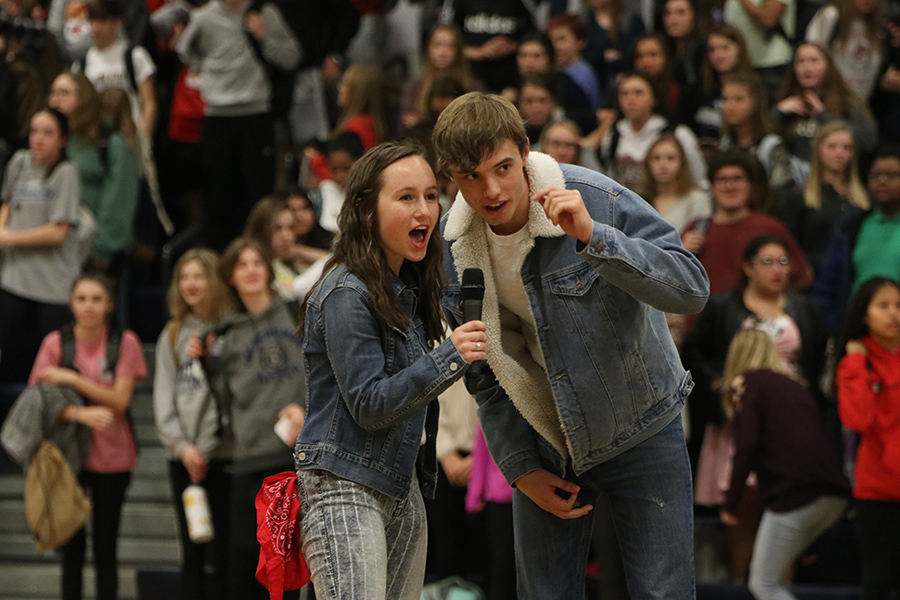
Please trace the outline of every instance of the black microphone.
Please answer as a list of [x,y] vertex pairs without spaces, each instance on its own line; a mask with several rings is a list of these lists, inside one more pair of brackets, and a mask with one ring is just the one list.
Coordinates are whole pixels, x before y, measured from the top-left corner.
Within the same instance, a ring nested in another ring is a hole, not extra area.
[[[482,316],[483,298],[485,289],[484,282],[484,275],[481,269],[477,268],[466,268],[463,273],[461,286],[463,315],[464,322],[475,321],[480,321]],[[477,361],[469,367],[469,373],[474,374],[481,374],[483,370],[483,361]]]

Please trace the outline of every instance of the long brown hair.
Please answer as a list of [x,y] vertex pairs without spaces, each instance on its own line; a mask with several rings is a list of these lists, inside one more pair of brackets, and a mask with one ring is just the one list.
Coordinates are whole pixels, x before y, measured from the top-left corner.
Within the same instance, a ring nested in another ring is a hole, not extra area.
[[353,117],[359,114],[368,115],[373,119],[374,128],[379,141],[389,140],[390,129],[388,116],[389,92],[387,83],[384,73],[378,65],[369,63],[361,63],[349,66],[344,74],[344,83],[347,87],[347,100],[343,110],[341,118],[334,131],[335,136],[343,131],[348,121]]
[[[416,156],[426,160],[425,150],[418,142],[402,140],[381,144],[368,151],[351,169],[347,182],[346,197],[338,218],[339,236],[333,247],[333,253],[325,267],[325,274],[339,264],[343,264],[367,286],[375,314],[392,328],[407,329],[412,322],[397,304],[389,278],[391,271],[381,242],[377,217],[378,198],[383,185],[383,173],[391,165],[407,157]],[[406,262],[417,275],[419,304],[428,340],[438,342],[445,336],[440,301],[446,279],[442,264],[442,242],[437,228],[430,237],[425,258],[419,262]],[[300,332],[306,310],[301,310]]]
[[77,101],[74,109],[69,116],[70,131],[86,143],[93,146],[99,145],[102,135],[102,128],[103,118],[100,97],[94,86],[86,76],[80,72],[76,73],[66,72],[57,77],[69,77],[74,83],[77,90]]
[[[463,52],[463,42],[461,32],[456,26],[446,24],[435,27],[428,36],[423,53],[423,69],[420,88],[414,104],[415,113],[423,120],[429,113],[429,104],[431,89],[436,79],[442,75],[450,77],[458,81],[466,92],[475,91],[476,85],[469,63]],[[453,37],[456,55],[447,73],[439,75],[430,60],[429,49],[432,40],[436,33],[441,31],[450,33]]]
[[831,45],[835,47],[842,46],[848,42],[852,27],[857,19],[863,22],[865,29],[865,36],[875,49],[880,46],[883,39],[881,0],[876,0],[872,11],[867,14],[861,14],[855,0],[837,0],[832,4],[838,9],[838,18],[835,27],[834,39]]
[[856,141],[849,123],[840,120],[830,122],[818,128],[813,143],[813,150],[810,163],[810,173],[804,187],[804,193],[805,205],[812,210],[821,210],[822,165],[820,155],[820,149],[826,138],[832,134],[841,131],[845,131],[849,133],[853,142],[853,154],[843,174],[847,185],[847,196],[851,205],[867,211],[870,207],[869,199],[858,173]]
[[107,124],[112,131],[120,134],[135,152],[139,151],[138,131],[132,115],[131,104],[127,93],[119,88],[108,88],[99,94],[100,99],[103,110],[109,120]]
[[240,236],[231,242],[223,252],[219,261],[219,277],[226,286],[230,293],[234,306],[247,310],[235,286],[230,283],[231,277],[239,262],[241,253],[248,248],[257,252],[261,258],[267,270],[267,289],[271,292],[271,285],[275,278],[272,256],[264,246],[255,239],[247,236]]
[[277,218],[284,211],[292,211],[286,200],[276,196],[267,196],[258,201],[252,208],[246,222],[243,235],[257,240],[267,251],[270,255],[274,255],[272,244],[272,238],[277,226]]
[[[727,39],[738,47],[738,61],[730,73],[741,72],[755,72],[743,34],[737,27],[726,23],[717,23],[709,32],[706,37],[707,44],[713,34]],[[721,76],[713,67],[706,51],[701,72],[701,77],[703,92],[709,95],[717,93],[721,83]]]
[[665,142],[673,144],[679,157],[680,164],[676,179],[676,190],[679,195],[684,196],[695,190],[697,186],[692,174],[682,145],[673,133],[663,133],[651,146],[647,153],[643,166],[642,183],[642,195],[649,204],[654,205],[654,200],[659,192],[657,182],[652,175],[649,164],[650,157],[656,147]]
[[[850,88],[837,68],[830,52],[825,46],[816,43],[804,42],[797,46],[794,55],[794,62],[802,47],[811,47],[818,51],[826,63],[826,74],[819,94],[826,111],[844,117],[849,117],[852,111],[858,111],[863,112],[871,118],[871,114],[865,102]],[[802,95],[804,91],[797,78],[793,62],[789,69],[778,98],[779,102],[791,96]]]
[[[759,143],[765,136],[773,131],[774,127],[768,115],[765,86],[756,73],[751,71],[740,71],[723,76],[721,85],[723,93],[726,85],[740,85],[745,87],[753,101],[753,110],[750,116],[750,121],[753,134],[754,145]],[[721,130],[722,137],[731,140],[737,146],[736,133],[728,123],[723,119]]]
[[214,251],[204,248],[193,248],[184,253],[178,260],[174,268],[171,282],[167,294],[167,302],[170,314],[173,321],[180,323],[191,313],[191,309],[184,300],[179,289],[179,281],[182,268],[191,261],[195,261],[199,264],[207,279],[207,294],[209,298],[209,311],[208,320],[217,321],[223,317],[231,307],[230,296],[224,283],[218,273],[219,260],[218,256]]

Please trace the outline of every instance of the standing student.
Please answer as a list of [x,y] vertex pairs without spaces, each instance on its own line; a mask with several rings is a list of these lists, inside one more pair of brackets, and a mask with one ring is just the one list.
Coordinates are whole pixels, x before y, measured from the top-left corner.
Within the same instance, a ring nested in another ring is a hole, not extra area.
[[[208,249],[190,249],[179,259],[174,269],[168,297],[171,318],[157,340],[153,393],[154,410],[157,432],[166,450],[173,501],[179,526],[182,555],[181,573],[184,592],[189,599],[205,598],[207,561],[212,564],[215,589],[211,590],[219,599],[223,596],[227,572],[228,530],[228,503],[230,487],[231,442],[219,431],[221,417],[204,373],[187,353],[191,338],[210,330],[226,313],[230,305],[228,294],[218,275],[218,256]],[[189,485],[201,485],[207,493],[215,536],[211,543],[197,544],[189,536],[182,494]]]
[[735,445],[734,460],[726,500],[720,512],[723,521],[730,526],[739,525],[738,519],[733,513],[744,491],[747,478],[751,472],[756,473],[759,491],[765,510],[757,532],[749,574],[749,589],[756,600],[796,600],[787,587],[794,562],[818,537],[841,517],[848,506],[849,484],[843,472],[841,459],[826,430],[816,398],[804,384],[784,368],[779,353],[768,334],[758,329],[738,332],[731,342],[725,364],[722,402],[726,412],[733,416]]
[[423,496],[433,497],[436,481],[435,439],[438,421],[437,396],[464,373],[469,363],[485,358],[486,337],[480,320],[462,324],[445,340],[440,305],[442,288],[441,241],[436,232],[439,214],[437,182],[421,148],[406,142],[382,144],[364,155],[351,170],[346,199],[339,218],[341,232],[326,272],[307,298],[302,322],[303,350],[309,375],[307,419],[295,449],[300,505],[300,540],[319,599],[419,599],[425,574],[426,524]]
[[79,175],[73,164],[67,161],[65,152],[68,136],[68,119],[56,109],[44,109],[31,118],[29,149],[17,151],[7,166],[0,198],[0,256],[2,260],[0,280],[0,350],[4,353],[0,362],[0,382],[25,382],[43,336],[62,325],[70,318],[68,304],[71,287],[81,268],[75,234],[80,196]]
[[523,598],[576,598],[584,595],[584,572],[593,519],[589,514],[601,491],[608,492],[632,597],[693,598],[691,475],[679,414],[692,385],[668,333],[663,311],[686,313],[700,311],[708,295],[708,279],[696,258],[681,247],[677,233],[644,200],[606,177],[579,167],[558,164],[547,156],[529,150],[524,127],[515,107],[503,98],[475,92],[455,100],[440,116],[433,136],[439,160],[461,191],[442,224],[449,285],[442,304],[451,323],[462,322],[460,274],[467,268],[480,267],[486,275],[483,320],[487,329],[487,365],[482,375],[466,377],[479,405],[479,419],[494,460],[515,491],[513,499],[518,595]]
[[[299,339],[295,334],[296,325],[292,314],[272,289],[274,274],[271,261],[265,249],[252,238],[240,237],[231,243],[220,258],[219,275],[228,286],[236,310],[225,317],[204,341],[192,337],[188,352],[192,358],[204,357],[211,387],[221,406],[223,422],[228,423],[233,442],[232,480],[229,511],[230,537],[226,598],[237,600],[269,598],[266,590],[254,577],[260,549],[256,536],[257,527],[255,497],[266,477],[292,468],[290,445],[302,428],[304,415],[305,377]],[[274,429],[277,422],[286,416],[288,425],[284,438],[279,438]]]
[[887,600],[891,589],[900,590],[900,463],[900,409],[900,290],[896,281],[883,277],[873,277],[862,284],[851,302],[837,348],[846,354],[839,360],[836,378],[840,416],[843,425],[861,436],[856,460],[853,493],[857,515],[856,525],[862,566],[861,598],[868,600]]
[[[131,331],[110,333],[107,322],[113,310],[112,285],[104,275],[80,275],[71,290],[70,307],[74,316],[74,327],[51,333],[45,337],[29,378],[29,384],[45,383],[70,386],[85,399],[85,407],[68,406],[61,414],[61,419],[91,426],[92,434],[88,463],[78,475],[79,481],[89,492],[93,504],[91,527],[93,561],[96,574],[96,597],[100,600],[115,600],[118,595],[117,539],[125,494],[137,461],[136,441],[128,413],[135,385],[147,377],[148,373],[139,338]],[[62,547],[62,600],[81,600],[87,531],[83,528]],[[116,344],[118,352],[108,352],[109,344]],[[70,364],[63,363],[71,351]],[[108,364],[116,353],[115,364]],[[112,335],[121,336],[117,341]]]

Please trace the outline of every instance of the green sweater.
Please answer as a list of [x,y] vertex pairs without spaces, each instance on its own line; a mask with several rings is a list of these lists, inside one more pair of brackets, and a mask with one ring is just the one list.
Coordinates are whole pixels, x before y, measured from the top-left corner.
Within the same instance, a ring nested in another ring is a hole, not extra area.
[[98,147],[87,144],[76,135],[70,136],[67,147],[68,158],[75,165],[80,177],[83,203],[92,211],[96,219],[98,232],[91,254],[105,260],[111,259],[115,254],[130,251],[135,215],[138,203],[139,183],[139,168],[137,155],[121,134],[114,133],[109,136],[105,158]]

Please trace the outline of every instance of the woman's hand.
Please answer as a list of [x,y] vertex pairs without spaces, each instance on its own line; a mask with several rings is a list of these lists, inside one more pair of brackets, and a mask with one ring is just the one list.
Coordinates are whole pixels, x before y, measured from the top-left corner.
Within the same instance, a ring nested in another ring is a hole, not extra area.
[[825,110],[824,104],[817,94],[811,90],[806,90],[803,95],[804,102],[806,106],[806,113],[810,116],[816,117]]
[[75,413],[75,421],[96,430],[104,430],[110,427],[114,423],[115,414],[113,410],[104,406],[90,406],[79,408]]
[[288,431],[289,439],[296,440],[301,432],[305,422],[305,411],[298,403],[292,403],[283,408],[279,413],[279,418],[288,417],[291,421],[291,425]]
[[781,112],[787,114],[794,114],[807,117],[808,113],[807,105],[803,98],[799,95],[795,95],[784,99],[777,104],[777,109]]
[[441,457],[441,466],[444,471],[451,486],[459,488],[463,488],[467,486],[471,471],[472,463],[472,455],[464,457],[454,450]]
[[181,460],[188,473],[192,483],[197,484],[201,482],[205,477],[206,471],[208,466],[207,462],[197,447],[193,445],[189,445],[181,452]]
[[867,347],[859,340],[851,340],[847,342],[845,349],[847,354],[860,354],[866,356],[868,353]]
[[38,378],[40,382],[56,385],[66,385],[73,386],[75,378],[79,377],[75,370],[54,366],[48,366],[41,371]]
[[461,325],[455,329],[451,335],[451,340],[462,358],[468,363],[472,363],[477,361],[486,359],[486,332],[485,324],[481,321],[470,321]]

